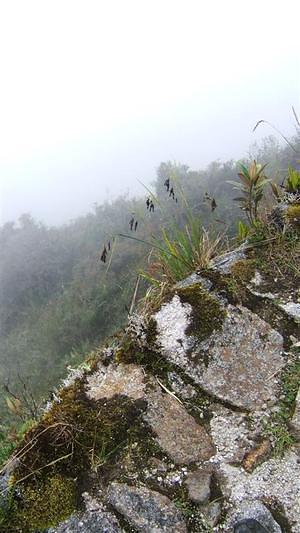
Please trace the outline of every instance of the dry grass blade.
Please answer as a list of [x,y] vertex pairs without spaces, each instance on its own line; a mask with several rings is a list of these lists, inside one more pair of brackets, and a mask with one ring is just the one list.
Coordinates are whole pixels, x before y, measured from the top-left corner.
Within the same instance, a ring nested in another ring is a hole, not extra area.
[[172,397],[181,404],[183,404],[183,402],[171,391],[157,378],[156,379],[158,383],[164,391]]
[[135,286],[134,292],[131,303],[129,311],[129,315],[133,314],[132,313],[136,302],[137,294],[140,282],[141,276],[142,275],[138,275],[137,278]]
[[67,459],[73,455],[73,449],[70,453],[60,457],[35,470],[31,472],[22,478],[14,482],[14,485],[17,485],[21,483],[32,476],[35,475],[41,471],[54,465],[62,461]]
[[292,105],[292,109],[294,117],[298,126],[300,127],[300,122],[296,112],[293,106]]
[[285,141],[295,153],[299,153],[298,152],[294,146],[293,146],[289,140],[278,128],[268,121],[263,119],[260,119],[255,125],[252,131],[254,132],[261,124],[266,124],[276,131]]

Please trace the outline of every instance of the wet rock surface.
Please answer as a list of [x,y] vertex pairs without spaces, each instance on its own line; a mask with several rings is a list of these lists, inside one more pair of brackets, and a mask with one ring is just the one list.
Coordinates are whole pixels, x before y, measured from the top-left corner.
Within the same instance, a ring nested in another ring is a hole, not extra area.
[[214,451],[212,442],[205,428],[199,425],[195,420],[177,400],[168,394],[162,394],[159,390],[148,397],[149,404],[145,419],[155,434],[160,447],[170,456],[175,463],[180,464],[187,464],[198,461],[203,461],[208,459],[213,455]]
[[162,532],[179,533],[187,533],[186,525],[181,514],[176,508],[173,502],[165,496],[155,491],[147,489],[146,487],[132,487],[126,484],[116,483],[112,483],[109,489],[108,496],[109,503],[120,513],[125,517],[127,521],[139,531],[143,531],[147,533],[158,533]]

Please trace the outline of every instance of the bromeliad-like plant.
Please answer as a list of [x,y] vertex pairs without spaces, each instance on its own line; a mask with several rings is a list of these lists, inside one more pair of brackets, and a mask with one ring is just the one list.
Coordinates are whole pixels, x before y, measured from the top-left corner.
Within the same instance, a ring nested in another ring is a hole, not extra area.
[[296,170],[289,166],[288,170],[288,174],[287,178],[284,189],[285,187],[286,192],[291,193],[295,193],[300,192],[300,173]]
[[240,208],[244,211],[251,226],[255,227],[259,221],[258,212],[258,208],[259,204],[263,198],[265,185],[271,180],[265,176],[264,171],[266,165],[259,165],[254,159],[249,168],[242,164],[240,166],[241,171],[238,174],[241,182],[231,181],[229,179],[228,183],[232,184],[234,188],[240,191],[243,195],[233,199],[239,202]]
[[299,203],[300,195],[300,173],[296,170],[289,166],[288,170],[288,174],[280,186],[273,182],[270,183],[273,193],[275,197],[278,202],[287,201],[292,204],[294,199]]

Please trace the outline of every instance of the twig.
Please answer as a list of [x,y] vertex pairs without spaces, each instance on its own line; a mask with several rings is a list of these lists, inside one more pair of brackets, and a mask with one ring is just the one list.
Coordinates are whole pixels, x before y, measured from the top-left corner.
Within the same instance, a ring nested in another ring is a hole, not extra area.
[[156,379],[158,383],[163,389],[166,392],[175,399],[181,404],[183,404],[183,402],[171,391],[158,379],[160,378],[156,378]]
[[133,309],[135,305],[138,289],[140,281],[141,276],[138,274],[136,282],[134,292],[131,303],[129,310],[129,315],[131,315],[133,311]]

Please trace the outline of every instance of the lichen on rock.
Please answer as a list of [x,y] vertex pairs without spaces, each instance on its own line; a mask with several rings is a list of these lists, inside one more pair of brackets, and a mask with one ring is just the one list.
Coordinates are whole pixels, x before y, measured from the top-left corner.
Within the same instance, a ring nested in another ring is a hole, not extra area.
[[126,484],[112,483],[109,488],[108,495],[108,502],[120,513],[139,531],[143,531],[147,533],[187,533],[187,528],[182,515],[176,508],[173,502],[168,498],[160,493],[149,489],[145,487],[133,487]]
[[113,364],[106,368],[102,363],[98,363],[97,371],[87,377],[86,392],[89,399],[96,401],[105,398],[109,399],[117,395],[123,395],[136,400],[145,396],[145,388],[144,375],[141,367],[131,364],[126,365],[122,364]]

